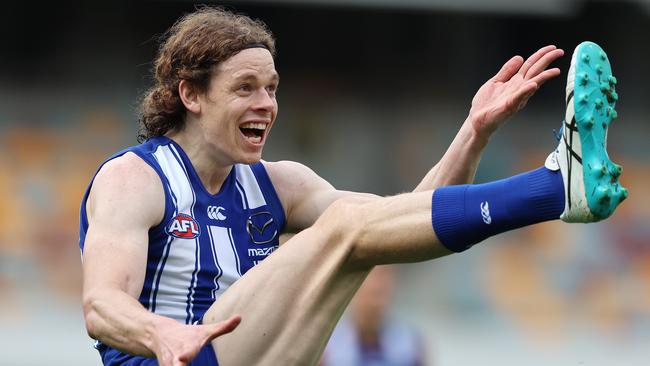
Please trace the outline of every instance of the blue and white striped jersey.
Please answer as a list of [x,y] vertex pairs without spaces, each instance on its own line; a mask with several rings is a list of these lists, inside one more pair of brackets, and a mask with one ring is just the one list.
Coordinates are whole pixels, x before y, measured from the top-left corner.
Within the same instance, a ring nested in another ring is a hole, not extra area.
[[[246,165],[236,164],[215,196],[206,191],[189,159],[179,145],[167,137],[156,137],[140,145],[128,148],[111,157],[107,161],[129,152],[135,153],[152,167],[160,176],[165,192],[165,209],[164,218],[160,224],[149,231],[149,244],[145,280],[139,299],[143,306],[153,312],[188,324],[198,322],[216,299],[247,271],[274,251],[279,246],[279,235],[284,226],[285,216],[280,201],[262,164]],[[81,203],[80,247],[83,252],[88,223],[85,209],[90,185]]]

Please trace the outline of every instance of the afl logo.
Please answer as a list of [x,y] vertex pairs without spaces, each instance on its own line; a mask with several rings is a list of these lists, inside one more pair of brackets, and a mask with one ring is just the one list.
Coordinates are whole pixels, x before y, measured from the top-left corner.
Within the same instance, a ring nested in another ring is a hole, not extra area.
[[178,214],[170,222],[167,227],[167,233],[170,235],[178,238],[191,239],[198,237],[200,233],[198,224],[191,216],[184,214]]

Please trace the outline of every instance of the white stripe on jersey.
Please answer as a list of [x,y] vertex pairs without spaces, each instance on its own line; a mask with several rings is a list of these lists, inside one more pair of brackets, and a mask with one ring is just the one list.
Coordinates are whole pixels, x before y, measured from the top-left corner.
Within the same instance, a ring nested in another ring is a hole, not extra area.
[[[173,237],[169,236],[167,241],[163,249],[160,261],[159,262],[156,267],[156,271],[153,278],[153,282],[151,287],[148,306],[148,310],[152,311],[155,310],[155,295],[157,295],[158,285],[162,267],[169,253],[169,248],[171,244]],[[177,200],[175,194],[170,194],[170,197],[173,202],[174,206],[174,218],[178,213],[176,210],[177,204]],[[170,186],[168,182],[163,182],[163,184],[166,184],[166,188],[173,193],[173,191]],[[160,166],[161,162],[158,158],[154,152],[153,156],[156,161]],[[157,153],[160,149],[160,146],[156,151]]]
[[214,280],[218,282],[218,287],[215,298],[219,296],[234,282],[242,276],[239,273],[238,263],[239,261],[236,253],[234,250],[234,245],[231,241],[231,236],[229,228],[214,226],[209,226],[210,234],[214,248],[214,250],[219,260],[219,264],[221,271],[219,276]]
[[266,205],[265,199],[253,172],[251,167],[247,165],[238,165],[236,167],[236,172],[237,180],[241,185],[245,193],[245,197],[248,203],[248,208],[253,209]]
[[[181,322],[186,322],[187,313],[185,308],[179,307],[179,303],[187,304],[188,291],[193,283],[193,274],[195,270],[196,251],[198,244],[198,238],[192,239],[173,238],[170,244],[169,253],[165,265],[160,274],[159,285],[156,289],[156,282],[152,287],[152,293],[157,291],[155,309],[157,314],[173,318]],[[190,180],[177,152],[171,150],[171,145],[160,145],[154,155],[160,166],[162,171],[169,181],[169,186],[176,199],[177,214],[186,214],[193,217],[193,206],[195,202],[195,197]],[[165,261],[165,255],[161,260]]]
[[240,195],[240,196],[242,200],[242,207],[246,209],[248,209],[247,203],[245,198],[245,194],[242,190],[241,185],[238,183],[240,182],[235,182],[235,186]]
[[[193,240],[196,245],[194,263],[195,261],[195,269],[192,273],[192,278],[191,283],[187,297],[187,316],[185,322],[187,324],[191,323],[194,316],[193,308],[194,306],[194,297],[195,291],[198,281],[198,274],[201,269],[200,254],[201,250],[199,240],[200,239],[196,238]],[[176,147],[170,143],[169,147],[172,151],[174,156],[183,169],[192,194],[192,204],[190,209],[191,215],[194,219],[194,206],[196,203],[196,196],[189,175],[189,170],[185,165]]]
[[231,228],[229,228],[228,231],[229,238],[231,247],[235,256],[236,261],[236,265],[237,271],[240,277],[242,276],[241,269],[241,264],[239,258],[239,257],[233,237]]

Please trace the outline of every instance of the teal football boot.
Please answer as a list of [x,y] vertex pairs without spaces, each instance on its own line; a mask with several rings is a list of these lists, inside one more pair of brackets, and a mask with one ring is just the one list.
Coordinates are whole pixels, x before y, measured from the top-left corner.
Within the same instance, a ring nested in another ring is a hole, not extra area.
[[613,163],[609,158],[606,148],[607,133],[611,123],[618,117],[615,108],[618,97],[615,88],[617,80],[612,74],[611,67],[606,53],[594,42],[583,42],[574,50],[567,79],[566,94],[566,114],[560,134],[558,148],[547,158],[546,165],[551,170],[560,170],[563,178],[565,191],[565,209],[560,218],[566,222],[593,222],[602,220],[610,216],[621,202],[628,197],[628,191],[619,184],[619,177],[622,171],[622,167]]

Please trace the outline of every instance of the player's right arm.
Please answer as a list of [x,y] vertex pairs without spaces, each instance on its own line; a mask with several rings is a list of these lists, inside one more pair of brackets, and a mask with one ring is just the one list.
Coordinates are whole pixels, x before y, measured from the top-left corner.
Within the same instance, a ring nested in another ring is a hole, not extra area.
[[85,207],[89,223],[83,253],[83,306],[87,330],[91,337],[129,354],[156,357],[161,365],[186,365],[199,351],[206,344],[217,336],[229,332],[239,324],[239,317],[234,317],[224,322],[211,325],[186,325],[169,318],[151,313],[140,304],[137,299],[142,289],[146,268],[148,248],[148,232],[150,228],[159,224],[163,218],[165,201],[162,184],[156,172],[135,154],[128,153],[105,164],[96,176]]
[[472,183],[483,151],[491,137],[500,126],[515,113],[522,109],[542,84],[560,74],[560,70],[556,68],[547,69],[549,65],[563,55],[564,51],[550,45],[541,48],[526,60],[519,56],[515,56],[503,65],[499,72],[481,86],[472,100],[470,112],[467,118],[441,160],[428,172],[414,191],[424,191],[448,185]]

